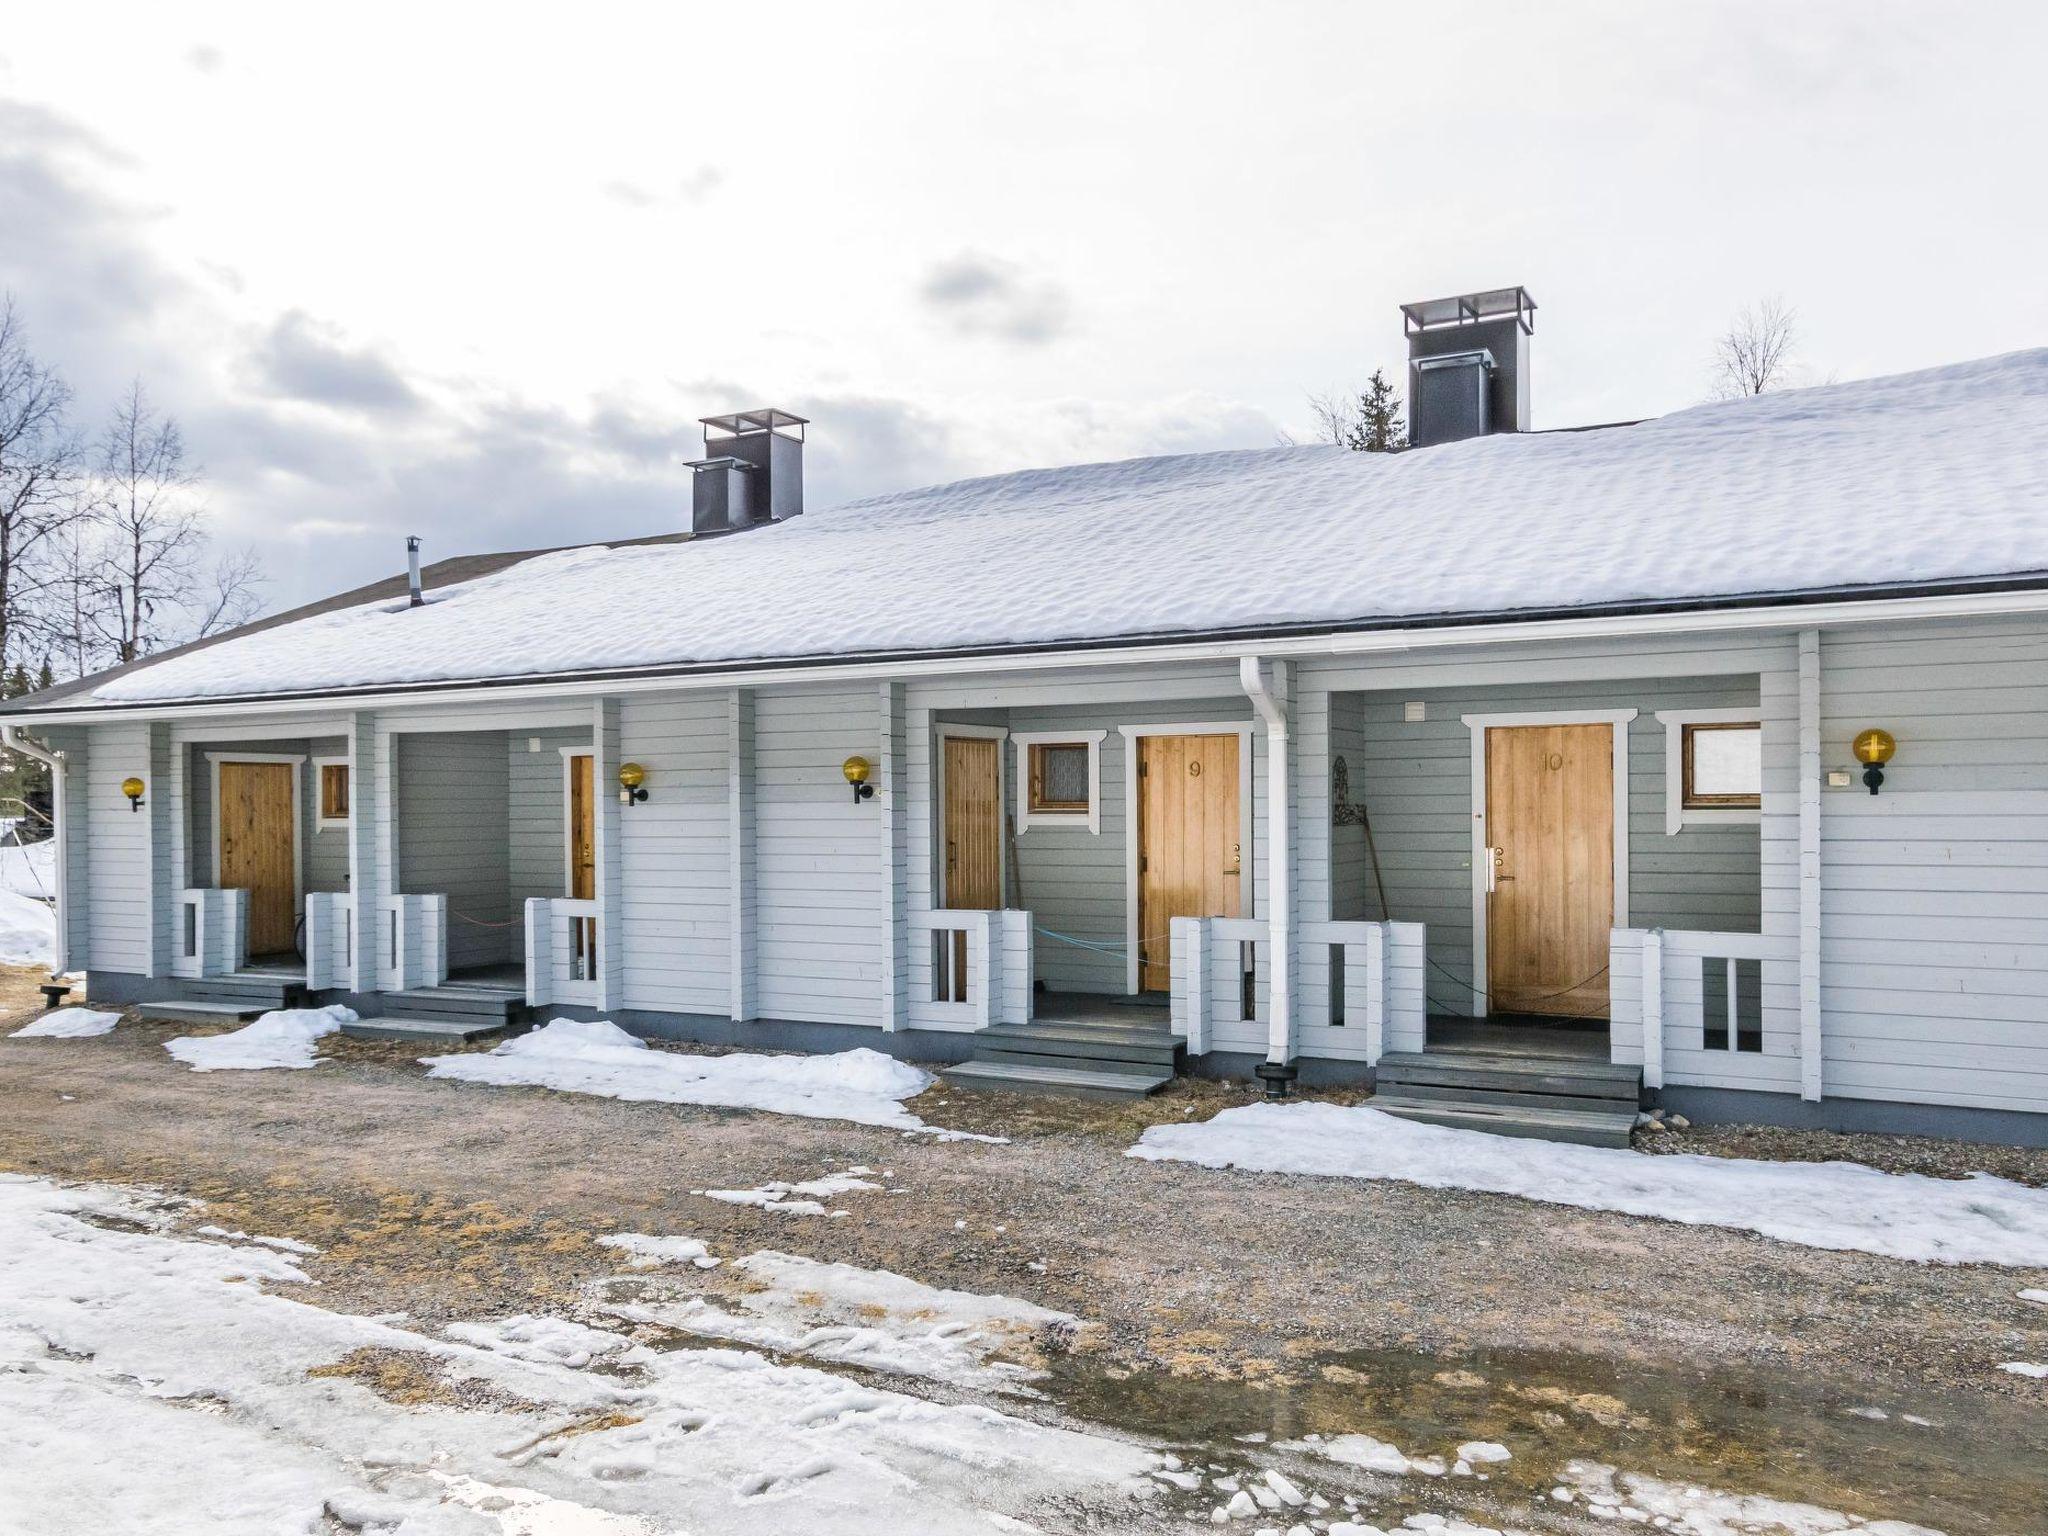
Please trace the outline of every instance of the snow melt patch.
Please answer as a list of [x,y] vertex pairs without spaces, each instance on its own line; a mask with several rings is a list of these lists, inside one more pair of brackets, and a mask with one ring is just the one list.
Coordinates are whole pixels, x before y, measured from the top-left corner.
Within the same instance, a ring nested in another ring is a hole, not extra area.
[[860,1176],[871,1171],[863,1167],[796,1183],[773,1181],[756,1187],[741,1189],[702,1189],[691,1192],[724,1203],[777,1211],[785,1214],[846,1216],[847,1211],[830,1209],[822,1202],[848,1193],[881,1191],[885,1186]]
[[[844,1536],[987,1536],[990,1510],[1077,1509],[1090,1529],[1135,1525],[1159,1457],[1108,1438],[1030,1424],[975,1403],[939,1404],[728,1349],[652,1350],[606,1330],[531,1315],[457,1325],[459,1341],[323,1309],[268,1289],[298,1290],[306,1277],[286,1254],[171,1236],[159,1207],[131,1194],[0,1175],[0,1444],[8,1447],[4,1526],[34,1532],[204,1530],[211,1536],[269,1536],[341,1526],[419,1536],[615,1536],[688,1530],[695,1536],[751,1536],[767,1526]],[[402,1352],[495,1389],[480,1399],[529,1403],[532,1409],[399,1406],[352,1380],[307,1375],[365,1348]],[[92,1220],[109,1215],[155,1230],[113,1230]]]
[[1026,1365],[993,1357],[1004,1352],[1031,1352],[1042,1338],[1064,1339],[1083,1326],[1078,1318],[1013,1297],[939,1289],[899,1274],[763,1249],[731,1262],[726,1269],[744,1278],[747,1289],[714,1302],[696,1293],[643,1293],[629,1302],[607,1302],[603,1310],[623,1320],[658,1324],[709,1337],[963,1386],[1013,1388],[1041,1373]]
[[55,918],[53,905],[44,899],[0,887],[0,965],[48,967],[55,961]]
[[928,1126],[899,1102],[923,1092],[933,1079],[921,1069],[868,1048],[815,1056],[772,1056],[742,1053],[714,1057],[654,1049],[609,1021],[558,1019],[485,1052],[422,1058],[430,1076],[489,1084],[536,1086],[626,1100],[696,1104],[847,1121],[952,1139],[996,1140]]
[[83,1038],[100,1036],[111,1032],[117,1025],[121,1016],[118,1012],[103,1012],[80,1007],[54,1009],[21,1029],[13,1032],[12,1038]]
[[1657,1523],[1690,1536],[1830,1536],[1853,1532],[1858,1536],[1943,1536],[1933,1528],[1889,1519],[1868,1520],[1823,1507],[1752,1495],[1742,1495],[1668,1482],[1590,1461],[1572,1461],[1564,1468],[1564,1482],[1597,1518],[1635,1524]]
[[[1297,623],[1321,624],[1988,576],[2039,570],[2048,532],[2041,471],[2048,444],[2048,348],[1891,377],[1703,405],[1639,424],[1581,433],[1503,433],[1401,455],[1301,446],[1159,457],[1008,474],[822,508],[734,539],[555,551],[435,592],[417,609],[400,597],[302,619],[122,671],[92,691],[96,702],[249,694],[638,666],[1035,643]],[[1332,549],[1364,547],[1371,560],[1331,559]],[[604,614],[604,623],[562,624],[563,613]]]
[[1497,1136],[1406,1121],[1370,1108],[1303,1102],[1291,1105],[1256,1104],[1225,1110],[1206,1122],[1152,1126],[1127,1155],[1210,1167],[1385,1180],[1509,1195],[1555,1204],[1748,1231],[1793,1244],[1927,1262],[2048,1266],[2048,1192],[1978,1173],[1960,1181],[1890,1174],[1850,1163],[1815,1164],[1641,1153]]
[[176,1059],[199,1072],[226,1070],[306,1069],[318,1065],[314,1044],[358,1017],[349,1008],[335,1005],[316,1009],[292,1009],[267,1012],[240,1030],[212,1036],[181,1036],[166,1042],[165,1049]]
[[2013,1361],[2003,1363],[1998,1367],[1999,1371],[2033,1379],[2048,1379],[2048,1364],[2029,1362]]
[[600,1246],[615,1248],[628,1254],[634,1269],[650,1269],[670,1265],[689,1264],[699,1268],[716,1268],[722,1260],[710,1255],[707,1246],[698,1239],[676,1236],[657,1236],[635,1233],[619,1233],[602,1236],[596,1240]]

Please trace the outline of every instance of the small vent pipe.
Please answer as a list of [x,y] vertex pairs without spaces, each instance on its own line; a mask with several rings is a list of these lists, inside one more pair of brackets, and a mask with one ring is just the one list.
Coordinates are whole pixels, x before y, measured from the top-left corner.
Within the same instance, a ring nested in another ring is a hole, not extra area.
[[423,592],[420,559],[421,539],[417,536],[407,536],[409,605],[416,608],[425,604]]

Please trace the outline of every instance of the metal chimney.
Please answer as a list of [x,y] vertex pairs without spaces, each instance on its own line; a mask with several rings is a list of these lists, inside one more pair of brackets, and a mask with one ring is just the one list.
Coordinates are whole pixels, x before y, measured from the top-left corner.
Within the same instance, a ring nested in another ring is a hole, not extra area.
[[793,517],[802,513],[802,455],[807,419],[779,409],[768,408],[700,419],[704,429],[705,457],[689,464],[693,471],[693,535],[723,533]]
[[420,557],[421,539],[417,536],[407,536],[408,566],[409,606],[423,606],[425,602],[423,592]]
[[1411,447],[1423,447],[1496,432],[1515,432],[1531,430],[1529,345],[1536,305],[1525,289],[1518,286],[1401,305],[1410,356],[1408,403]]

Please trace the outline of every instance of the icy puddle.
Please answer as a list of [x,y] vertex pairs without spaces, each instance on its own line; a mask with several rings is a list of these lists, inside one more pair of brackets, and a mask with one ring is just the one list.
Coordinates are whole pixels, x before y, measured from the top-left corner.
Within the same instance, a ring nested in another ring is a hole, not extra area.
[[[1405,1351],[1325,1356],[1309,1385],[1272,1389],[1158,1373],[1112,1377],[1082,1359],[1054,1359],[1041,1388],[1068,1413],[1167,1445],[1220,1508],[1241,1490],[1256,1510],[1224,1515],[1227,1526],[1290,1528],[1303,1513],[1254,1494],[1268,1469],[1333,1503],[1315,1518],[1397,1527],[1415,1513],[1462,1519],[1477,1530],[1668,1529],[1689,1536],[1924,1536],[2009,1536],[2048,1529],[2048,1417],[2035,1402],[1870,1395],[1793,1365],[1783,1374],[1641,1370],[1577,1356],[1514,1354],[1456,1360]],[[1334,1501],[1364,1473],[1373,1491],[1356,1514]]]

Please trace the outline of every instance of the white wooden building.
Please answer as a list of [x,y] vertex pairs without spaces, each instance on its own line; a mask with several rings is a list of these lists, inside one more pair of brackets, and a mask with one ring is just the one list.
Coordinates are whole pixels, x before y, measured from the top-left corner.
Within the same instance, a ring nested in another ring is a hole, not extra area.
[[[1334,1082],[1402,1064],[1424,1100],[1443,1054],[1603,1062],[1693,1115],[2048,1139],[2048,352],[1734,405],[1594,433],[1494,435],[1381,457],[1304,448],[1036,472],[807,514],[746,501],[803,424],[777,412],[714,421],[694,535],[544,556],[473,557],[428,568],[413,606],[403,577],[187,650],[5,705],[5,740],[56,765],[62,969],[85,969],[96,1001],[229,1006],[304,992],[419,1031],[558,1014],[606,1017],[647,1036],[818,1050],[865,1044],[920,1060],[1029,1066],[1031,1032],[1051,1039],[1039,1075],[1085,1069],[1089,1034],[1165,1044],[1098,1063]],[[555,656],[532,635],[536,606],[591,615]],[[1853,743],[1873,729],[1896,745],[1874,793]],[[1512,530],[1538,547],[1492,569],[1488,545]]]

